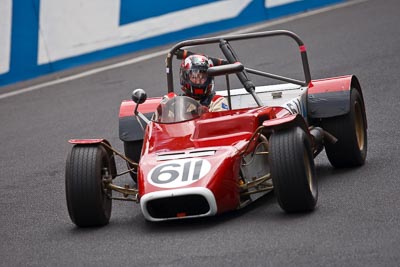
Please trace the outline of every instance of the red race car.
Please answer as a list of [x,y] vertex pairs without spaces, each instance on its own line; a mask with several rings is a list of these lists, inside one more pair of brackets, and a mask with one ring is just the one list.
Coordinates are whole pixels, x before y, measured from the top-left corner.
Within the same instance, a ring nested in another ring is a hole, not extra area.
[[[124,153],[117,152],[105,139],[76,139],[68,141],[74,145],[68,156],[66,164],[66,198],[70,218],[79,227],[106,225],[110,220],[112,199],[139,202],[145,219],[155,221],[210,216],[242,208],[269,192],[274,191],[280,206],[287,212],[309,212],[315,208],[318,197],[317,178],[315,174],[314,159],[324,148],[332,165],[338,168],[364,165],[367,152],[367,122],[362,92],[358,79],[353,75],[317,80],[311,79],[306,50],[302,40],[294,33],[287,31],[269,31],[263,32],[224,36],[184,41],[172,47],[166,58],[168,93],[174,92],[172,58],[182,59],[194,53],[184,49],[217,43],[225,58],[211,58],[215,65],[206,71],[209,76],[226,76],[227,89],[216,93],[227,97],[229,110],[210,113],[194,99],[184,96],[178,96],[162,101],[161,97],[147,99],[145,91],[141,89],[133,90],[132,100],[123,101],[120,110],[120,138],[124,144]],[[305,80],[299,80],[249,68],[241,64],[231,45],[232,41],[274,37],[287,37],[296,43],[300,53]],[[249,78],[250,74],[277,80],[279,84],[256,87]],[[236,75],[243,85],[241,89],[230,89],[229,75]],[[129,185],[121,186],[117,184],[117,178],[128,173],[134,181]],[[115,158],[126,160],[128,169],[118,174]]]

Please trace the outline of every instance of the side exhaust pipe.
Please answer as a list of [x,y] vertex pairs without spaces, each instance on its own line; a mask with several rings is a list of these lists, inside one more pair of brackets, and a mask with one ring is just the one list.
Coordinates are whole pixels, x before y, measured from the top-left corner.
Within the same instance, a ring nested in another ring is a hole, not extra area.
[[313,138],[314,146],[314,157],[318,155],[323,149],[325,143],[335,144],[338,141],[337,138],[328,132],[319,127],[313,127],[310,129],[310,133]]

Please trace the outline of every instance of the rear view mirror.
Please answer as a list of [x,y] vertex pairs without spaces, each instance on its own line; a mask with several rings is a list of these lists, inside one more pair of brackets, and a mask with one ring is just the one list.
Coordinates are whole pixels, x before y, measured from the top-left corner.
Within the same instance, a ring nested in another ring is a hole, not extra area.
[[137,104],[141,104],[145,102],[147,98],[147,96],[146,92],[142,89],[135,89],[132,93],[132,97],[131,97],[133,101]]
[[[131,97],[134,103],[135,101],[136,105],[136,108],[135,106],[134,114],[139,117],[147,124],[149,123],[149,121],[142,113],[138,112],[138,111],[139,104],[141,104],[145,102],[147,98],[147,96],[146,92],[142,89],[136,89],[132,92],[132,96]],[[144,129],[143,125],[142,128]]]

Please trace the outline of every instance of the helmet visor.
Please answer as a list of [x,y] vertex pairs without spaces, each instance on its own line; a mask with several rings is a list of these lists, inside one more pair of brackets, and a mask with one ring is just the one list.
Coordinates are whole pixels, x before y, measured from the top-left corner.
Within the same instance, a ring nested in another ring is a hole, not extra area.
[[193,69],[189,71],[189,78],[190,82],[194,85],[198,85],[200,86],[204,85],[207,81],[208,77],[207,78],[207,73],[205,70]]

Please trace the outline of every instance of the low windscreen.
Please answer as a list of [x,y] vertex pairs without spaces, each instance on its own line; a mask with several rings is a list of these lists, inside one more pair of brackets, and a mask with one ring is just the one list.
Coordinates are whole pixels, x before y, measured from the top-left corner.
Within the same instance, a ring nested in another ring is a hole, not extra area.
[[153,120],[158,123],[174,123],[186,121],[195,119],[201,116],[205,112],[207,111],[207,108],[202,106],[202,105],[192,98],[184,96],[176,96],[176,97],[169,99],[162,100],[156,110]]

